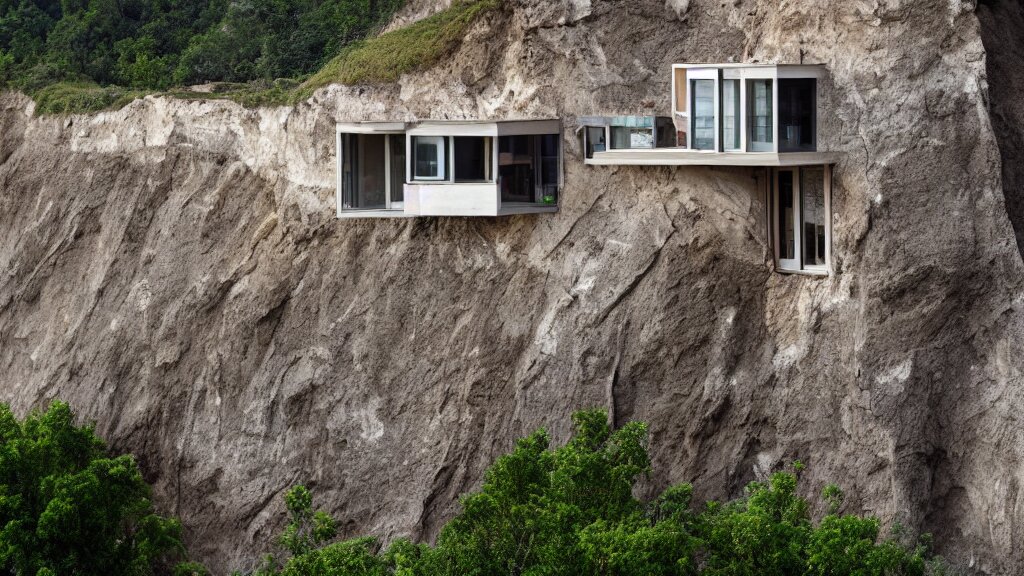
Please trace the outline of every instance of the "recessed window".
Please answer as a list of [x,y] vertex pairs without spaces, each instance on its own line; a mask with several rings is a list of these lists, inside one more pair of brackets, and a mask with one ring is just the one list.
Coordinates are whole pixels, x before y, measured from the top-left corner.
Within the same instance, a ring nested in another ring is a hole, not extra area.
[[486,182],[491,181],[491,137],[454,137],[453,151],[454,155],[454,182]]
[[593,158],[594,152],[603,152],[607,150],[606,135],[606,129],[603,127],[587,126],[584,133],[586,152],[586,158]]
[[779,270],[827,273],[830,245],[829,212],[831,169],[826,166],[806,166],[797,168],[780,168],[774,170],[773,187],[773,239]]
[[735,151],[740,149],[741,136],[740,80],[728,79],[722,81],[723,148],[727,151]]
[[804,151],[816,151],[816,79],[808,78],[806,79],[779,79],[779,152]]
[[560,181],[559,177],[560,161],[560,136],[556,134],[546,135],[503,136],[498,138],[499,187],[502,203],[512,204],[523,203],[553,205],[557,204]]
[[772,80],[750,80],[748,86],[748,105],[749,109],[748,118],[749,133],[748,137],[750,151],[763,152],[773,152],[773,89]]
[[692,98],[692,148],[698,150],[715,150],[715,80],[705,79],[692,80],[691,88]]
[[414,136],[412,142],[414,155],[413,160],[413,180],[444,180],[446,176],[445,165],[446,165],[445,138],[437,136]]
[[338,134],[340,164],[341,210],[371,210],[388,209],[401,207],[404,181],[405,144],[403,135],[379,134]]

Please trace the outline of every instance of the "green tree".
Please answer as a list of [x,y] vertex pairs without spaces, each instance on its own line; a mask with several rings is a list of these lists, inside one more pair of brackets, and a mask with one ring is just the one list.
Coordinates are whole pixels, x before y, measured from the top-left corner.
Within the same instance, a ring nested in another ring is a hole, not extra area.
[[108,457],[104,443],[96,437],[92,427],[77,427],[68,405],[57,402],[44,413],[33,412],[20,423],[6,405],[0,405],[0,567],[15,574],[148,575],[184,556],[179,522],[156,515],[151,502],[149,487],[143,480],[135,462],[130,456]]

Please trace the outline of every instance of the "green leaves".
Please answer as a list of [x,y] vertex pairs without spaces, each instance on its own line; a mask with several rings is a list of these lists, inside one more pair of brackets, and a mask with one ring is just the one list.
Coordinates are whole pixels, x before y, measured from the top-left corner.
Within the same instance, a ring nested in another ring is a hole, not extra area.
[[377,540],[366,538],[322,546],[333,534],[333,519],[322,520],[330,529],[317,536],[318,513],[312,512],[312,495],[300,485],[285,495],[291,520],[280,543],[294,555],[279,573],[275,567],[259,574],[393,576],[831,576],[920,576],[924,573],[926,546],[908,548],[893,539],[880,541],[878,519],[836,515],[842,504],[842,492],[832,484],[822,492],[830,512],[816,527],[810,518],[808,501],[798,495],[800,464],[747,486],[745,497],[725,504],[709,501],[700,512],[692,508],[693,489],[688,483],[672,486],[647,503],[632,496],[636,482],[650,471],[645,424],[631,423],[612,431],[604,411],[582,411],[573,416],[575,433],[566,445],[552,450],[548,433],[542,429],[518,441],[513,452],[499,457],[486,474],[481,490],[462,497],[462,511],[443,528],[434,548],[399,540],[382,552]]
[[95,435],[91,427],[76,427],[72,412],[66,404],[54,403],[45,413],[31,413],[23,422],[18,422],[7,406],[0,405],[0,568],[20,574],[144,575],[185,554],[180,539],[181,528],[177,522],[156,515],[149,499],[149,487],[143,480],[134,459],[129,456],[108,457],[103,443]]

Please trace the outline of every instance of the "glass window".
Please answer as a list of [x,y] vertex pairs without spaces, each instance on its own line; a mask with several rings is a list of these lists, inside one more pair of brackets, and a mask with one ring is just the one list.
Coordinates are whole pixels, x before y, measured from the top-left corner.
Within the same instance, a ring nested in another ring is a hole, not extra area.
[[586,139],[586,158],[592,158],[595,152],[603,152],[607,150],[605,139],[606,135],[604,127],[592,127],[586,127],[585,137]]
[[751,151],[773,151],[773,107],[772,80],[750,80],[748,86],[749,114],[748,122],[749,128],[749,146]]
[[382,209],[387,207],[386,194],[386,162],[385,135],[373,134],[344,134],[342,142],[343,168],[343,209]]
[[794,192],[794,172],[790,170],[783,170],[778,173],[778,223],[779,260],[792,260],[796,258],[795,213],[796,200]]
[[559,188],[560,136],[556,134],[536,136],[540,142],[541,184],[541,203],[552,205],[557,204]]
[[531,136],[503,136],[498,138],[499,154],[499,184],[502,202],[513,203],[531,203],[536,202],[536,183],[534,170],[535,158],[535,138]]
[[830,216],[827,209],[831,172],[827,166],[805,166],[798,168],[780,168],[775,170],[774,236],[777,248],[779,270],[808,270],[818,272],[827,272],[829,247],[828,228]]
[[654,118],[650,116],[622,116],[611,119],[611,149],[632,149],[653,148],[655,144]]
[[444,180],[446,176],[445,171],[445,146],[443,137],[429,136],[413,136],[414,162],[413,178],[417,180]]
[[454,137],[454,182],[486,182],[490,180],[490,137]]
[[527,203],[553,205],[557,204],[560,184],[560,154],[561,136],[557,134],[544,135],[502,136],[498,138],[499,159],[498,164],[499,186],[502,203]]
[[691,85],[692,99],[692,131],[693,150],[715,150],[715,109],[714,102],[715,80],[693,80]]
[[393,134],[389,136],[391,157],[390,167],[391,199],[393,203],[399,203],[404,201],[405,168],[406,156],[406,139],[404,134]]
[[801,241],[804,266],[826,266],[826,226],[825,193],[825,172],[824,167],[805,167],[800,169],[800,201],[803,230]]
[[675,127],[672,118],[659,117],[656,121],[656,141],[655,146],[661,148],[676,147],[677,144]]
[[812,79],[779,79],[779,152],[798,151],[814,151],[816,147],[816,80]]
[[740,80],[723,80],[722,108],[723,112],[723,146],[725,150],[739,150],[741,125],[740,120]]

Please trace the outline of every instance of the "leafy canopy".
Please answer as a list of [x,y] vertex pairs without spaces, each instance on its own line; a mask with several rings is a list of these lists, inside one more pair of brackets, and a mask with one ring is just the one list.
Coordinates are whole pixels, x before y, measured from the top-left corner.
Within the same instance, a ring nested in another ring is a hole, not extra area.
[[922,544],[908,547],[893,539],[879,539],[879,520],[838,514],[843,494],[833,485],[824,490],[830,512],[815,526],[809,515],[810,503],[797,495],[799,464],[793,472],[777,472],[765,483],[751,483],[744,498],[724,504],[709,501],[701,512],[691,509],[692,488],[686,484],[672,486],[648,503],[634,497],[636,482],[650,471],[646,425],[633,422],[613,432],[603,411],[583,411],[574,415],[575,434],[565,446],[551,449],[549,435],[542,429],[519,441],[511,453],[500,457],[487,472],[481,489],[462,498],[462,512],[443,528],[435,546],[417,545],[400,539],[385,549],[372,537],[326,544],[334,535],[334,524],[325,513],[313,513],[310,492],[300,486],[286,496],[291,521],[279,542],[290,557],[282,566],[271,557],[258,574],[292,576],[326,575],[341,576],[732,576],[922,576],[926,569],[926,549]]
[[20,422],[6,405],[0,405],[0,570],[23,575],[68,574],[107,576],[152,574],[167,567],[169,562],[183,556],[179,522],[156,515],[150,500],[150,491],[131,456],[110,457],[91,427],[76,427],[70,407],[58,402],[42,413],[34,412]]

